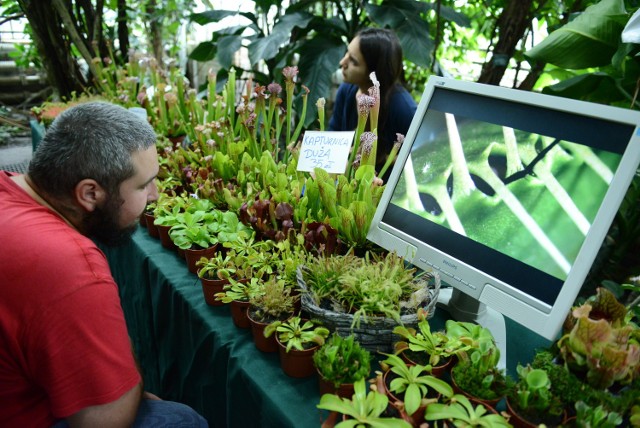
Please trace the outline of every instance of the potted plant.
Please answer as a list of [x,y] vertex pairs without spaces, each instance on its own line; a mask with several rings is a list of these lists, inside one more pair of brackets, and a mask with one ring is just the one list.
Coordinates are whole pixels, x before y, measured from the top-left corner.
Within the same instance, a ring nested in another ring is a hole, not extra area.
[[493,406],[504,397],[507,389],[507,378],[503,369],[498,368],[500,352],[490,331],[484,327],[473,323],[448,320],[445,326],[447,334],[467,345],[468,349],[457,353],[457,362],[451,370],[451,378],[455,388],[459,391]]
[[336,255],[316,257],[300,268],[298,283],[303,290],[302,297],[302,308],[313,317],[321,320],[332,330],[344,335],[354,334],[362,346],[371,351],[391,352],[394,339],[393,329],[398,325],[416,325],[418,321],[418,308],[424,308],[427,314],[433,314],[440,284],[437,274],[426,273],[417,274],[415,269],[405,264],[403,259],[394,253],[380,254],[366,253],[365,257],[357,257],[351,253],[341,256]]
[[371,356],[368,351],[360,346],[353,335],[344,338],[334,332],[314,354],[313,359],[314,364],[319,374],[319,385],[321,395],[325,393],[334,393],[342,397],[350,397],[353,393],[353,384],[358,380],[369,377]]
[[501,427],[508,428],[512,426],[504,417],[481,404],[474,404],[465,396],[461,394],[455,394],[445,403],[435,403],[428,406],[425,413],[425,420],[430,421],[445,421],[449,426],[460,427],[484,427],[488,428]]
[[533,427],[542,424],[549,426],[554,426],[559,424],[563,421],[565,414],[563,404],[558,398],[553,396],[551,387],[551,383],[547,374],[543,369],[534,369],[530,365],[524,366],[518,364],[517,368],[518,378],[517,382],[510,388],[507,394],[507,407],[513,419],[513,425],[517,427]]
[[264,335],[268,337],[275,333],[277,342],[279,346],[279,352],[282,370],[288,375],[292,377],[306,377],[311,375],[315,370],[313,362],[313,354],[319,347],[323,345],[329,334],[329,330],[323,326],[317,325],[314,321],[302,319],[300,316],[294,316],[285,321],[275,321],[265,328]]
[[255,345],[260,350],[264,352],[278,352],[278,347],[276,339],[273,335],[266,337],[264,333],[266,326],[276,321],[284,321],[294,315],[294,303],[295,297],[291,295],[291,288],[287,287],[283,279],[279,279],[276,275],[273,275],[260,284],[253,295],[249,297],[249,307],[247,312]]
[[432,332],[427,318],[421,308],[418,313],[419,322],[416,329],[402,325],[395,327],[393,333],[403,338],[395,343],[394,347],[396,352],[408,362],[414,364],[428,365],[431,366],[431,373],[436,376],[443,374],[453,363],[453,358],[457,352],[468,349],[470,346],[463,344],[457,337],[447,335],[445,331],[440,331]]
[[215,295],[216,298],[224,303],[230,304],[232,319],[235,325],[240,328],[250,328],[250,324],[247,313],[248,308],[250,304],[250,298],[258,292],[262,278],[252,277],[247,281],[242,281],[229,277],[229,284],[225,285],[223,291]]
[[242,283],[247,280],[249,273],[244,263],[246,259],[242,257],[238,257],[234,252],[225,252],[219,251],[209,258],[203,257],[196,263],[197,269],[197,274],[201,282],[206,303],[213,306],[223,305],[224,303],[215,296],[224,294],[224,286],[228,284],[231,277]]
[[[575,402],[576,416],[573,423],[567,424],[570,426],[575,426],[581,428],[611,428],[619,426],[623,423],[623,418],[619,413],[605,409],[603,405],[591,406],[582,401]],[[637,426],[635,423],[631,426]]]
[[197,274],[197,269],[196,262],[202,257],[209,257],[215,254],[218,243],[217,236],[213,235],[207,227],[206,223],[213,220],[213,216],[210,212],[200,210],[192,212],[188,211],[179,215],[179,222],[170,229],[169,234],[176,246],[184,251],[188,269],[191,272]]
[[367,391],[367,384],[364,378],[354,382],[354,393],[351,399],[339,397],[332,394],[325,394],[321,397],[320,402],[317,406],[318,408],[341,414],[350,419],[345,420],[337,424],[335,428],[363,427],[378,428],[411,428],[411,425],[406,421],[401,419],[389,417],[385,417],[384,414],[387,409],[389,399],[386,395],[374,389]]
[[172,227],[180,223],[181,219],[181,213],[184,212],[185,206],[185,199],[179,196],[171,196],[165,193],[160,193],[153,212],[154,220],[154,225],[156,226],[159,237],[163,247],[170,249],[176,249],[176,247],[168,233]]
[[431,375],[429,367],[417,364],[409,366],[403,359],[393,354],[385,354],[387,358],[380,363],[385,372],[383,376],[384,384],[388,394],[392,400],[391,403],[416,426],[422,423],[425,408],[431,403],[437,402],[440,396],[449,397],[453,395],[453,390],[448,383]]
[[640,335],[637,325],[631,321],[632,313],[605,288],[599,287],[596,295],[586,299],[585,303],[574,308],[565,323],[563,336],[558,340],[557,345],[562,360],[572,372],[582,375],[585,381],[594,388],[606,389],[614,385],[628,385],[640,375]]

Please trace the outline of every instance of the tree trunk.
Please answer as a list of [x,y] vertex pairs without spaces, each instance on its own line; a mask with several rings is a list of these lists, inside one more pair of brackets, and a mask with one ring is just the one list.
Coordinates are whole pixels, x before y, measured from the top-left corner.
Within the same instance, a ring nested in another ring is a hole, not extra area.
[[50,1],[30,0],[18,0],[19,5],[27,18],[32,28],[33,38],[43,63],[50,84],[61,98],[70,98],[73,92],[79,93],[83,92],[87,85],[87,81],[71,52],[71,43],[60,18]]
[[506,6],[498,20],[497,25],[498,40],[493,50],[492,55],[490,60],[484,64],[478,82],[495,85],[499,85],[510,60],[513,56],[517,45],[523,36],[527,27],[530,25],[531,17],[531,11],[533,0],[509,0]]
[[153,54],[159,66],[163,64],[162,29],[161,21],[157,15],[156,10],[156,0],[147,0],[145,7],[148,18],[150,32],[149,37]]
[[118,15],[117,24],[117,31],[118,35],[119,47],[121,53],[121,57],[126,61],[128,59],[129,43],[129,33],[127,23],[126,0],[118,0],[117,7],[117,17]]

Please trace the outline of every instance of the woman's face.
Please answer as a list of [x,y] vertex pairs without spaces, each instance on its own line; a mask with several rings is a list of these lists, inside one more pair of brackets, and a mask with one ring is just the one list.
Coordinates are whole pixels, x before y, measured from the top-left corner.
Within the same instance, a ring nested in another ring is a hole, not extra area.
[[344,81],[359,86],[361,90],[366,91],[371,84],[369,77],[370,73],[360,50],[360,41],[359,37],[355,37],[348,46],[347,52],[339,64],[342,70]]

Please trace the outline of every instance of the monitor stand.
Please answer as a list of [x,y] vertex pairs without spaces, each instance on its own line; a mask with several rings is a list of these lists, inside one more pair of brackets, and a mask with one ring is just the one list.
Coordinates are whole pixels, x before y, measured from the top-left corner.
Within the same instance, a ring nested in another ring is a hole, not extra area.
[[440,289],[438,297],[437,306],[442,309],[448,312],[452,319],[464,322],[472,322],[480,325],[486,328],[491,332],[500,351],[500,358],[498,364],[498,368],[506,371],[506,328],[503,315],[498,312],[466,294],[452,287]]

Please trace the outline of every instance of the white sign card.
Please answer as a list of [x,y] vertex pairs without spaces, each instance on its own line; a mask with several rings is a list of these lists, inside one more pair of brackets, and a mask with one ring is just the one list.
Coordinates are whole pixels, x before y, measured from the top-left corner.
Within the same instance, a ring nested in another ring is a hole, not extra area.
[[336,173],[340,174],[345,172],[351,147],[354,139],[355,131],[306,131],[304,136],[300,150],[300,155],[298,161],[297,170],[311,172],[316,167],[324,169],[329,173]]

